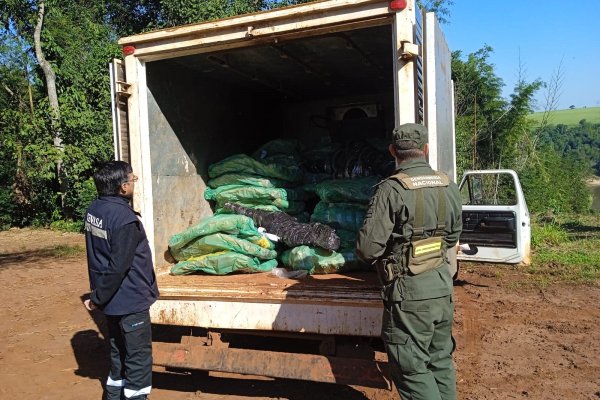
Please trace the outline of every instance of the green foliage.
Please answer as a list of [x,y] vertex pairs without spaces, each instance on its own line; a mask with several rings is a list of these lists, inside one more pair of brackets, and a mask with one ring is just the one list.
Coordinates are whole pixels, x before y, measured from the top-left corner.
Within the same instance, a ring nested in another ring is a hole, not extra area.
[[533,125],[527,120],[533,105],[533,96],[543,83],[536,81],[529,83],[522,80],[518,82],[508,102],[502,96],[503,80],[495,75],[494,65],[489,63],[488,59],[493,49],[489,46],[485,46],[481,49],[468,55],[464,61],[460,50],[452,53],[452,68],[455,85],[456,130],[458,154],[457,161],[459,173],[465,169],[511,168],[519,171],[519,161],[529,150],[522,146],[522,139]]
[[256,12],[279,7],[309,2],[309,0],[207,0],[161,0],[161,21],[163,26],[172,26],[210,20],[248,13]]
[[[7,77],[11,96],[0,95],[0,139],[3,145],[0,149],[0,182],[5,189],[0,199],[0,208],[11,210],[10,215],[3,213],[2,223],[20,226],[33,224],[44,226],[57,219],[68,218],[81,219],[89,193],[87,181],[95,165],[111,158],[112,144],[110,105],[110,94],[107,69],[108,61],[119,53],[113,29],[105,23],[104,10],[101,3],[90,3],[79,0],[62,1],[47,0],[42,37],[42,49],[57,75],[56,82],[61,113],[60,130],[64,148],[64,153],[53,146],[52,126],[43,76],[39,68],[34,66],[32,27],[35,22],[37,8],[35,3],[9,2],[6,14],[3,14],[4,29],[0,38],[0,46],[10,49],[9,57],[0,58],[0,73]],[[59,193],[55,164],[62,159],[62,180],[66,182],[66,192]],[[60,197],[64,199],[65,208],[61,207]]]
[[570,157],[582,165],[591,168],[595,170],[596,175],[600,175],[600,123],[592,124],[585,121],[580,121],[577,125],[571,126],[561,125],[551,125],[542,130],[540,144],[551,147],[556,153],[563,157]]
[[63,232],[70,232],[77,233],[82,231],[83,227],[83,221],[62,220],[58,220],[50,223],[50,229]]
[[589,169],[573,157],[564,157],[549,147],[545,147],[538,152],[536,161],[521,172],[520,177],[529,209],[533,212],[544,212],[548,211],[559,212],[585,212],[589,210],[591,203],[591,195],[585,184],[584,177],[588,175]]
[[417,0],[417,4],[422,10],[426,10],[429,12],[435,12],[438,19],[441,23],[445,23],[449,22],[448,18],[450,14],[449,6],[453,5],[455,3],[451,0]]

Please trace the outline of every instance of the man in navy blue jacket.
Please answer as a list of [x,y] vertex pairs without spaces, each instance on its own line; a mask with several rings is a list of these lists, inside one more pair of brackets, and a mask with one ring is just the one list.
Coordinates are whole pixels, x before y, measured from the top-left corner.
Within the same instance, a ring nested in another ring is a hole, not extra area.
[[149,309],[159,295],[153,267],[150,247],[142,223],[129,203],[133,195],[134,185],[137,179],[128,163],[121,161],[110,161],[103,165],[93,176],[99,197],[88,208],[85,218],[85,232],[89,278],[92,292],[89,299],[83,302],[89,311],[99,308],[107,318],[111,351],[111,367],[105,388],[105,400],[120,400],[123,395],[126,399],[137,400],[146,399],[151,390],[152,382],[152,341]]

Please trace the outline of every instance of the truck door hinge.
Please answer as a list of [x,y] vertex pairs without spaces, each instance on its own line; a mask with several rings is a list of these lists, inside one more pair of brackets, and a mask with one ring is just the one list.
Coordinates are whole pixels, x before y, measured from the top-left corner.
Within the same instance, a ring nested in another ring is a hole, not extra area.
[[399,58],[405,61],[410,61],[421,55],[421,47],[413,43],[404,40],[401,44],[400,53]]
[[132,93],[131,92],[132,84],[122,81],[116,81],[116,91],[117,95],[125,97],[129,97]]

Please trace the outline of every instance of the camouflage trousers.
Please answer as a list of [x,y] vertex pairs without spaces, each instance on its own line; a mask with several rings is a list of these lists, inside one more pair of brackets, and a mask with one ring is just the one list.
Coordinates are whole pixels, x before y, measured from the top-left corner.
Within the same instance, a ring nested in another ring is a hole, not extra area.
[[392,378],[403,400],[456,400],[456,380],[452,357],[452,353],[454,349],[454,341],[452,337],[452,329],[454,305],[451,296],[446,296],[441,298],[393,302],[393,301],[384,302],[384,309],[382,329],[382,336],[388,356]]

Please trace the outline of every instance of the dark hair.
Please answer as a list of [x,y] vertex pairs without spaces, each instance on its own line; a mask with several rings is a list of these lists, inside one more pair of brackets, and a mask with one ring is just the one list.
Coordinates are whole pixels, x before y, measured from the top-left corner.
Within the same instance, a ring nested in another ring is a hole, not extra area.
[[426,158],[425,154],[422,149],[416,148],[414,142],[405,140],[400,141],[393,142],[394,151],[399,162],[404,161],[409,159]]
[[100,196],[106,196],[115,195],[119,193],[120,186],[128,180],[128,175],[133,172],[131,165],[129,163],[122,161],[109,161],[104,164],[94,173],[93,177],[97,191]]

